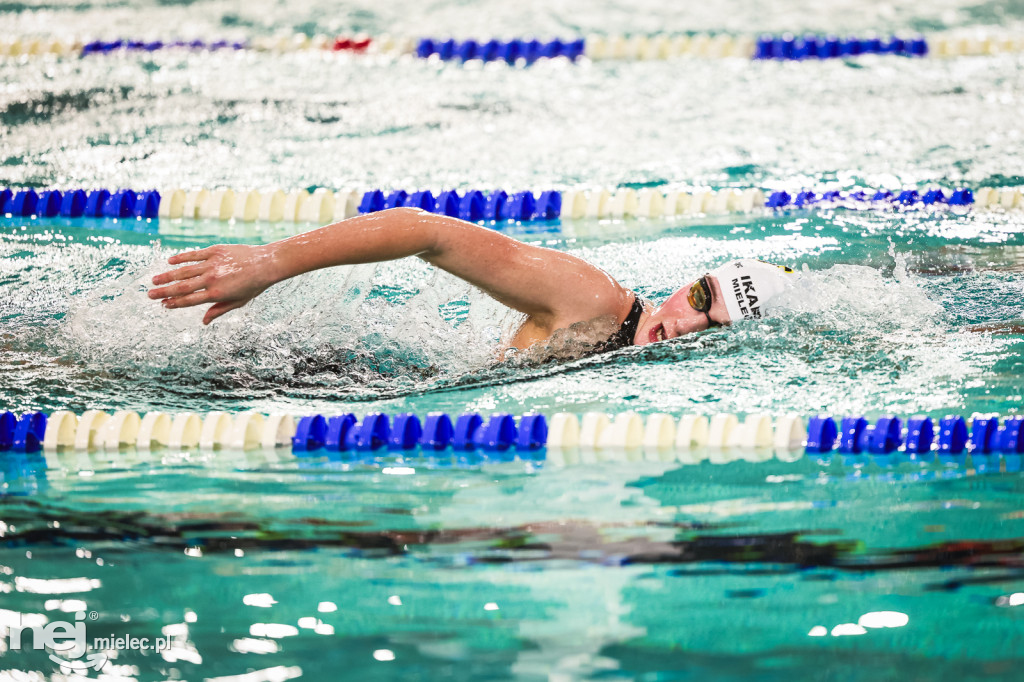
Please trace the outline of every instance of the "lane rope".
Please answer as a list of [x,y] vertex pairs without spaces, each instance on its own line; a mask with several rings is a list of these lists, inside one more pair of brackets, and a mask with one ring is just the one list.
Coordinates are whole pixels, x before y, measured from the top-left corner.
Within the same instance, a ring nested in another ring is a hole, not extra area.
[[472,38],[458,40],[452,37],[398,37],[387,34],[372,36],[364,34],[328,36],[299,33],[256,37],[247,40],[227,39],[202,40],[121,38],[108,40],[70,40],[57,37],[30,36],[0,39],[0,55],[14,58],[49,55],[60,56],[90,56],[175,50],[196,51],[249,50],[278,54],[307,51],[414,57],[449,62],[504,62],[514,65],[528,65],[544,59],[564,59],[574,63],[584,57],[590,60],[663,60],[683,57],[710,58],[737,58],[766,61],[796,61],[834,59],[856,59],[867,55],[945,58],[1024,53],[1024,37],[1003,31],[976,29],[951,31],[927,36],[916,34],[841,36],[830,34],[762,34],[758,36],[703,33],[639,35],[610,34],[563,38]]
[[940,188],[892,190],[884,189],[768,191],[757,188],[694,189],[687,191],[653,189],[611,188],[506,192],[502,190],[447,190],[434,195],[431,191],[379,190],[292,190],[172,189],[139,191],[132,189],[0,189],[0,217],[33,219],[70,218],[101,218],[106,223],[85,222],[82,226],[130,228],[132,221],[197,220],[236,223],[290,223],[322,225],[364,214],[400,207],[412,207],[473,222],[489,223],[494,225],[591,219],[612,220],[670,218],[801,210],[942,211],[990,210],[1003,212],[1024,209],[1024,190],[1014,187],[984,187],[973,189],[961,187],[953,190]]
[[353,413],[292,415],[249,412],[170,413],[86,410],[80,417],[69,411],[15,413],[0,412],[0,452],[27,453],[64,450],[116,452],[127,446],[143,452],[158,449],[213,451],[288,448],[297,456],[371,453],[375,451],[480,453],[507,459],[536,459],[536,452],[644,450],[652,457],[690,462],[735,460],[715,454],[730,451],[748,453],[742,458],[758,460],[800,452],[826,459],[834,454],[864,460],[902,453],[912,459],[961,458],[971,454],[975,469],[1020,471],[1024,449],[1024,416],[949,415],[937,421],[923,415],[904,420],[895,415],[882,415],[873,424],[859,414],[836,419],[820,414],[807,420],[797,415],[750,414],[742,418],[734,414],[686,415],[587,412],[581,416],[570,413],[513,415],[506,413],[430,414],[426,415],[369,413],[360,419]]

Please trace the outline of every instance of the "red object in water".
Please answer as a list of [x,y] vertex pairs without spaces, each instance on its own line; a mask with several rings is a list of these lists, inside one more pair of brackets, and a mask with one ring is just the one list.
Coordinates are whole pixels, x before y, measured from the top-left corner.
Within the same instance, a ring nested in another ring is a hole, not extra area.
[[351,41],[351,49],[358,51],[364,51],[368,48],[371,43],[371,39],[367,37],[360,39]]
[[351,49],[353,46],[352,42],[350,39],[343,37],[338,37],[335,41],[333,46],[333,50],[336,51]]

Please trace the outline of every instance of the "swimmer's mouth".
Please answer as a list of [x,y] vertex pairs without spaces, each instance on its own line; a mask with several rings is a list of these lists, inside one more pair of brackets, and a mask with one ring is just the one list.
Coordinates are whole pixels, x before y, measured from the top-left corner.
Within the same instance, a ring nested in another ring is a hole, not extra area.
[[653,343],[653,342],[665,340],[665,332],[663,324],[659,324],[654,328],[651,331],[649,335],[649,342]]

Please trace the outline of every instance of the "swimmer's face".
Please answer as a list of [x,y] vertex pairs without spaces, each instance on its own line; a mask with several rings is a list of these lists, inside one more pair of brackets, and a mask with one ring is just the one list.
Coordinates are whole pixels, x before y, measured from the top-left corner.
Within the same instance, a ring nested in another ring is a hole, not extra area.
[[[706,330],[709,325],[705,314],[691,307],[688,297],[691,288],[696,282],[692,282],[678,290],[650,315],[638,330],[634,338],[634,345],[643,345],[700,331]],[[717,278],[710,275],[706,279],[711,289],[712,301],[708,314],[713,322],[721,324],[729,324],[729,318]]]

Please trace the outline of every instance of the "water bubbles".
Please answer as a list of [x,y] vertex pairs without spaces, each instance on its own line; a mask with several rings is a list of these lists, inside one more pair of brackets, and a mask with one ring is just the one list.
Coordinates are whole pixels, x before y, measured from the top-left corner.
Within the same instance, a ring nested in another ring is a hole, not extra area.
[[[498,307],[479,291],[470,294],[462,283],[442,273],[433,273],[422,289],[409,288],[411,271],[422,277],[426,267],[413,261],[327,270],[298,277],[274,287],[244,307],[205,327],[200,323],[205,307],[167,311],[145,295],[152,276],[164,269],[165,252],[138,253],[134,269],[71,301],[57,345],[67,356],[95,371],[195,385],[210,380],[222,385],[275,388],[285,385],[330,388],[336,395],[360,398],[414,390],[421,385],[487,367],[493,360],[493,346],[500,340],[466,319],[443,319],[441,307]],[[505,314],[495,310],[491,324],[500,322]]]

